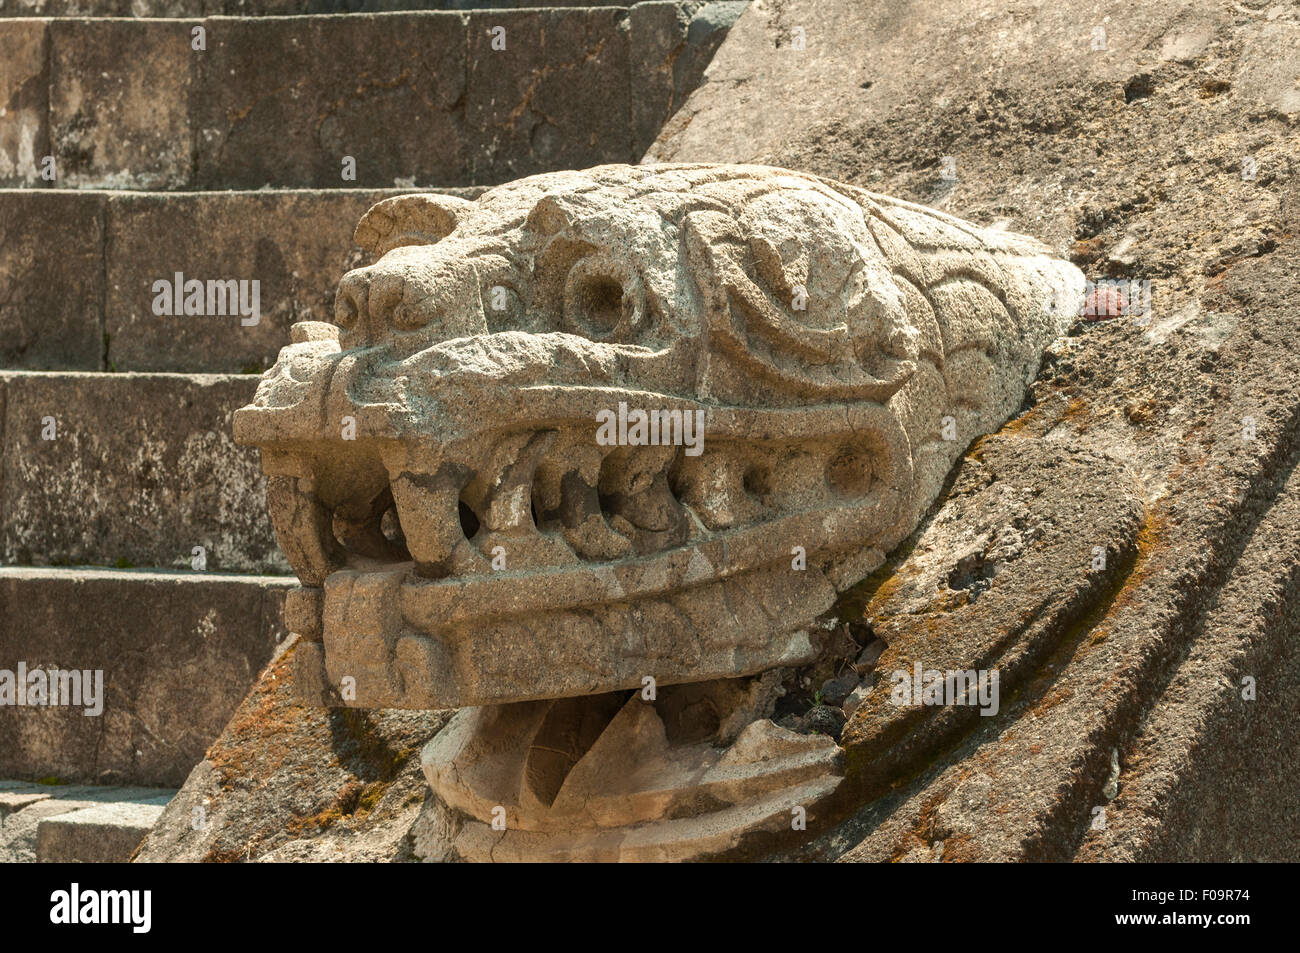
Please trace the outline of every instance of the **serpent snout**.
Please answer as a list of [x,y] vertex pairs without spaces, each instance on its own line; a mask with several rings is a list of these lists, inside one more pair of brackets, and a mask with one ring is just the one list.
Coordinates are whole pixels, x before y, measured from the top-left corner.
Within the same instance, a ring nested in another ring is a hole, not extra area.
[[373,265],[348,271],[340,282],[336,293],[335,322],[341,329],[340,344],[344,350],[387,343],[408,354],[442,341],[487,332],[486,322],[475,269],[470,261],[435,260],[411,261],[404,248],[390,253]]

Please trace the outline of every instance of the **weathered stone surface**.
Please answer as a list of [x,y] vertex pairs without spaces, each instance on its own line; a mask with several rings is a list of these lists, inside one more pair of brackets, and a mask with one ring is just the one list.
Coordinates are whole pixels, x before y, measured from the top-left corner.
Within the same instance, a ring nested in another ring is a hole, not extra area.
[[14,790],[0,789],[0,827],[3,827],[3,822],[11,815],[35,803],[48,799],[48,795],[43,793],[30,793],[15,788]]
[[[127,20],[55,20],[49,23],[50,66],[49,135],[56,160],[56,184],[63,187],[90,187],[165,189],[190,185],[192,124],[188,107],[193,60],[198,54],[191,50],[189,24],[153,20],[146,26]],[[14,25],[0,22],[0,34]]]
[[[208,22],[209,50],[196,60],[193,120],[197,131],[194,182],[201,188],[258,188],[262,186],[381,187],[418,183],[457,184],[464,180],[465,127],[456,106],[465,94],[465,23],[454,13],[415,16],[297,18],[293,19],[214,19]],[[343,179],[343,160],[348,156],[355,158],[355,181]]]
[[208,571],[283,572],[287,567],[276,546],[264,501],[265,484],[258,472],[256,454],[232,444],[229,432],[231,414],[252,394],[256,379],[249,376],[6,372],[0,375],[4,398],[4,479],[2,555],[5,563],[56,565],[78,564],[191,568],[195,547],[203,547]]
[[[1298,24],[1279,6],[1147,2],[992,10],[968,0],[940,0],[924,12],[893,2],[787,0],[752,4],[698,93],[651,156],[725,162],[761,158],[943,206],[981,224],[1003,224],[1042,236],[1097,277],[1151,278],[1156,286],[1151,320],[1079,323],[1049,351],[1046,368],[1019,416],[962,464],[934,512],[878,575],[836,608],[862,634],[850,659],[877,645],[875,624],[892,637],[865,682],[845,699],[848,778],[806,845],[777,857],[859,860],[1293,860],[1300,835],[1300,773],[1295,770],[1300,543],[1294,531],[1300,434],[1300,361],[1294,332],[1300,301],[1293,264],[1297,248],[1296,135],[1284,73]],[[942,633],[943,665],[1011,666],[997,714],[982,718],[949,706],[918,714],[866,703],[897,667],[931,654],[924,628]],[[419,856],[437,857],[458,823],[431,800],[406,828]],[[277,798],[262,816],[233,821],[231,837],[293,816]],[[280,856],[314,856],[321,845],[303,837],[278,841]],[[1100,533],[1107,566],[1096,576],[1084,537]],[[245,749],[254,763],[275,750],[267,735]],[[982,516],[1005,514],[1014,533],[1004,540]],[[1108,24],[1108,47],[1091,49],[1092,27]],[[833,673],[816,668],[795,680],[817,687]],[[883,744],[886,763],[873,771],[869,744]],[[1244,158],[1256,160],[1258,175],[1242,177]],[[170,842],[186,835],[177,812]],[[1249,677],[1258,696],[1242,697]]]
[[[0,366],[34,370],[99,370],[103,348],[102,312],[104,296],[103,247],[104,196],[40,190],[0,192]],[[59,255],[49,253],[57,246]]]
[[[304,587],[293,598],[299,689],[310,704],[379,708],[486,707],[463,710],[424,751],[424,769],[438,798],[424,855],[445,859],[690,860],[773,847],[791,818],[837,795],[841,716],[822,705],[801,723],[804,736],[770,721],[783,690],[779,676],[743,683],[737,677],[815,662],[830,641],[812,629],[836,595],[874,569],[929,508],[960,449],[1013,414],[1046,346],[1084,299],[1082,274],[1026,237],[980,230],[916,206],[777,169],[721,166],[612,167],[524,179],[467,201],[438,195],[406,195],[380,203],[359,222],[355,240],[379,259],[340,282],[334,325],[305,321],[236,422],[237,437],[262,447],[276,532]],[[599,430],[603,415],[627,417],[627,408],[672,409],[694,430],[639,440]]]
[[[272,662],[248,696],[142,844],[135,859],[142,861],[416,861],[414,829],[426,801],[433,800],[420,766],[419,748],[446,723],[452,712],[324,710],[299,707],[292,655],[303,646],[299,643]],[[209,822],[199,831],[192,824],[195,808],[202,808]]]
[[[1145,515],[1139,485],[1117,460],[1064,439],[1036,441],[1012,433],[983,438],[965,461],[940,510],[853,599],[866,602],[859,612],[887,647],[876,662],[865,692],[840,739],[849,754],[851,775],[861,787],[883,790],[897,777],[926,763],[943,741],[998,713],[1002,699],[1012,699],[1052,653],[1079,635],[1079,621],[1111,599],[1137,555]],[[934,671],[956,688],[934,707],[917,697],[896,694],[898,685],[916,683],[918,667],[923,683]],[[993,673],[997,684],[981,694],[975,685],[981,672]]]
[[[1,0],[0,5],[0,17],[21,17],[25,18],[48,17],[99,16],[105,17],[130,15],[129,4],[131,0]],[[173,0],[160,0],[161,3],[169,3]],[[166,15],[159,13],[154,15]]]
[[20,662],[28,669],[102,671],[102,714],[84,715],[85,706],[16,706],[9,702],[0,709],[0,774],[11,777],[56,778],[81,782],[179,785],[219,733],[283,637],[281,606],[288,581],[278,578],[218,574],[0,567],[0,668],[15,673]]
[[0,187],[43,185],[39,165],[43,157],[49,154],[47,26],[44,22],[34,20],[18,24],[0,32],[0,105],[3,109],[3,121],[0,125]]
[[43,819],[39,822],[37,834],[36,860],[41,863],[125,863],[161,814],[165,803],[148,804],[125,802],[103,803]]
[[[46,823],[88,810],[108,809],[119,818],[134,807],[143,806],[152,813],[160,811],[173,795],[175,791],[153,788],[64,784],[42,784],[6,780],[0,782],[0,863],[31,863],[50,858],[39,857],[38,840]],[[105,836],[83,846],[97,852],[98,856],[85,851],[80,841],[56,837],[60,848],[67,848],[68,856],[59,859],[86,862],[104,862],[102,849],[126,838],[110,830]],[[125,856],[119,854],[107,859],[119,862],[127,859],[134,843]]]
[[[1076,856],[1084,861],[1294,862],[1300,837],[1300,813],[1296,809],[1298,786],[1289,767],[1300,757],[1300,735],[1295,728],[1294,686],[1300,684],[1300,656],[1295,635],[1300,629],[1300,548],[1295,539],[1300,521],[1300,473],[1295,452],[1287,463],[1289,474],[1275,504],[1262,515],[1213,606],[1197,624],[1197,637],[1168,679],[1158,701],[1145,712],[1138,732],[1122,758],[1119,789],[1104,830],[1089,830]],[[1247,676],[1259,686],[1255,700],[1242,697]]]
[[[1271,500],[1279,476],[1293,475],[1297,454],[1295,407],[1277,392],[1253,408],[1268,425],[1255,442],[1242,442],[1237,430],[1252,388],[1233,382],[1211,399],[1220,367],[1250,372],[1245,350],[1269,352],[1257,372],[1291,359],[1287,320],[1261,333],[1261,324],[1279,320],[1300,298],[1286,293],[1270,299],[1268,310],[1240,314],[1260,337],[1206,351],[1198,321],[1170,339],[1169,349],[1137,343],[1132,332],[1118,326],[1076,343],[1062,375],[1041,386],[1040,401],[1013,440],[1083,443],[1139,465],[1166,493],[1149,502],[1132,564],[1124,563],[1104,595],[1066,625],[1053,650],[993,719],[982,719],[953,747],[932,749],[921,779],[871,805],[815,847],[854,860],[904,859],[1279,860],[1291,858],[1296,835],[1295,784],[1286,760],[1294,735],[1286,709],[1295,668],[1288,645],[1296,630],[1300,548],[1292,531],[1294,478]],[[997,638],[996,611],[1031,610],[1035,600],[1016,597],[1001,606],[994,587],[968,613],[967,630]],[[1143,380],[1164,397],[1156,416],[1135,427],[1123,410],[1135,406],[1123,380]],[[1173,394],[1206,393],[1208,408],[1187,419],[1169,402]],[[1111,396],[1083,408],[1066,394],[1085,379]],[[863,745],[861,764],[865,792],[879,791],[875,752]],[[879,738],[885,722],[855,716],[855,742]],[[1228,280],[1282,287],[1261,268]],[[1057,574],[1044,572],[1039,583],[1047,591],[1065,590]],[[1261,686],[1256,701],[1241,698],[1247,675]],[[1078,481],[1092,493],[1109,489],[1104,477]],[[929,730],[908,737],[907,746],[923,744]],[[849,779],[857,777],[851,741]],[[1126,354],[1120,367],[1109,366],[1118,352]],[[1037,479],[1027,468],[1018,479]]]
[[[561,10],[544,8],[514,12],[473,12],[467,18],[465,133],[471,145],[468,158],[469,182],[492,184],[541,171],[582,167],[601,161],[628,161],[634,158],[630,124],[633,79],[629,71],[627,12],[622,9]],[[598,143],[609,144],[600,159],[592,149]],[[660,61],[666,52],[662,47],[646,55]]]
[[[370,204],[403,190],[260,190],[255,192],[151,193],[0,189],[0,333],[0,363],[9,368],[40,370],[119,370],[236,373],[265,370],[288,338],[292,321],[331,315],[337,278],[363,259],[350,240],[355,220]],[[178,269],[187,279],[259,281],[260,323],[242,327],[238,318],[154,315],[153,283],[173,280]],[[471,198],[477,188],[450,191]],[[46,253],[57,243],[59,255]]]
[[779,690],[779,678],[768,677],[668,687],[652,704],[636,694],[567,699],[461,710],[423,750],[422,764],[431,786],[446,806],[440,836],[425,837],[419,847],[425,859],[485,861],[679,861],[724,856],[760,841],[773,844],[791,831],[791,806],[813,806],[833,793],[841,781],[840,748],[825,735],[800,736],[769,721]]
[[[584,695],[639,687],[647,675],[662,684],[738,676],[809,661],[817,652],[806,628],[917,524],[962,447],[1013,414],[1046,346],[1082,298],[1082,275],[1025,237],[980,231],[918,207],[778,169],[698,166],[655,170],[615,167],[531,178],[489,191],[473,203],[435,195],[398,197],[375,207],[357,227],[357,241],[380,259],[343,277],[337,303],[338,340],[316,333],[286,349],[235,423],[238,439],[262,446],[276,531],[304,586],[324,588],[321,625],[326,684],[355,683],[340,701],[362,707],[448,707]],[[685,431],[657,446],[613,446],[597,425],[619,408],[676,409],[702,428],[694,447]]]

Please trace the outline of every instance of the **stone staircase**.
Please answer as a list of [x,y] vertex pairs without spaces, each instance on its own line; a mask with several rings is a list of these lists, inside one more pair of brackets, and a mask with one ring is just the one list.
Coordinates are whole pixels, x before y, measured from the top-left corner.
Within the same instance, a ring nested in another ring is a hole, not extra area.
[[[0,706],[0,776],[103,786],[77,812],[44,813],[32,848],[37,859],[118,860],[160,796],[113,793],[122,786],[173,789],[182,783],[283,640],[283,592],[294,583],[270,526],[256,453],[229,436],[232,412],[250,398],[295,321],[329,318],[335,282],[362,259],[350,232],[362,212],[381,197],[409,190],[447,191],[471,197],[485,187],[539,171],[636,160],[698,82],[706,64],[745,2],[554,3],[544,6],[439,0],[0,0],[0,667],[103,672],[102,714],[86,716],[80,707]],[[156,315],[154,284],[177,276],[205,280],[258,280],[257,320],[226,317]],[[13,782],[3,796],[22,800],[26,816],[62,788]]]

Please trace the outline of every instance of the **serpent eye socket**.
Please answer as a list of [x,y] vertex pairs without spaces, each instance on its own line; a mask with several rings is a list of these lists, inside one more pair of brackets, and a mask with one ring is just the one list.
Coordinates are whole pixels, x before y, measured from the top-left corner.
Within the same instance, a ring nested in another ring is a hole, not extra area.
[[502,255],[488,252],[480,254],[474,262],[479,282],[482,305],[489,333],[513,330],[536,332],[554,330],[553,327],[534,326],[529,317],[525,301],[519,290],[521,286],[527,287],[527,280],[521,281],[524,274],[515,261]]
[[566,330],[599,341],[628,339],[642,321],[645,311],[644,289],[639,277],[626,264],[601,256],[582,259],[570,269],[565,281],[563,297],[563,311]]

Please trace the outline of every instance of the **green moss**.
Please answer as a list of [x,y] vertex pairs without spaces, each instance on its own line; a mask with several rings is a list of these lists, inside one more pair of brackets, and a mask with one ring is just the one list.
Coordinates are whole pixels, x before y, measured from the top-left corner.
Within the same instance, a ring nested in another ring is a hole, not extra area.
[[363,789],[358,800],[355,812],[358,816],[364,816],[374,809],[382,799],[389,786],[386,782],[372,782]]

